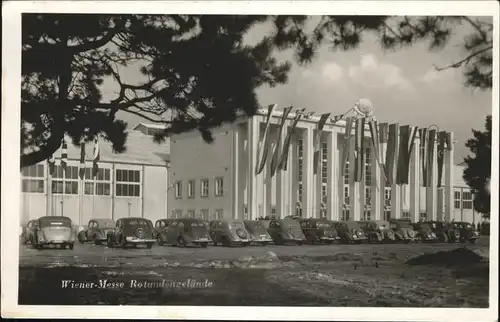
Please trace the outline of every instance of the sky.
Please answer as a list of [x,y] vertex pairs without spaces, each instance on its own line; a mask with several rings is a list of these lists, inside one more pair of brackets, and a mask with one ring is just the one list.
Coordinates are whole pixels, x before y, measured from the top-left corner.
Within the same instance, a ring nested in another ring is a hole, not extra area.
[[[455,34],[446,48],[436,52],[429,52],[426,42],[419,43],[403,50],[384,52],[373,35],[365,36],[357,49],[346,52],[340,51],[333,52],[326,46],[322,47],[313,62],[301,67],[293,61],[293,52],[289,51],[275,53],[278,59],[293,62],[288,83],[272,88],[265,86],[258,88],[257,93],[261,105],[277,104],[281,108],[292,106],[320,113],[330,112],[334,115],[344,113],[360,98],[368,98],[373,104],[374,114],[379,122],[397,122],[401,125],[425,126],[436,125],[441,129],[454,132],[456,142],[455,163],[460,163],[469,152],[464,143],[472,136],[471,129],[484,129],[486,115],[491,114],[492,104],[492,92],[465,88],[462,69],[451,69],[439,72],[435,71],[434,66],[445,66],[461,58],[459,45],[467,30],[455,29]],[[249,43],[256,42],[269,31],[268,26],[261,25],[251,29],[245,40]],[[118,117],[128,122],[129,127],[133,127],[142,121],[138,117],[121,112]],[[137,78],[137,69],[119,71],[126,78]]]

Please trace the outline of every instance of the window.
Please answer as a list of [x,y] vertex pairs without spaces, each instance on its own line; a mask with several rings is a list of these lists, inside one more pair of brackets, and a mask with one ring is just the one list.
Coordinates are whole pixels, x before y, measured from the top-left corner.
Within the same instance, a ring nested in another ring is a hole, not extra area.
[[372,187],[369,186],[365,187],[365,206],[371,206],[371,188]]
[[427,221],[427,213],[425,212],[420,212],[419,216],[419,220],[425,221],[426,219]]
[[[111,183],[110,174],[110,169],[99,168],[95,180],[92,178],[92,168],[86,168],[84,178],[85,178],[84,187],[84,194],[89,195],[105,195],[110,196],[110,187]],[[94,186],[94,182],[95,181],[95,189]]]
[[461,190],[455,190],[454,193],[454,206],[456,209],[460,209],[461,207]]
[[385,210],[384,213],[384,220],[389,221],[391,220],[391,211],[389,210]]
[[303,196],[303,186],[302,182],[299,182],[298,185],[297,198],[299,202],[302,202]]
[[371,187],[371,179],[372,174],[371,172],[372,160],[371,151],[369,147],[365,149],[365,186],[369,187],[370,185]]
[[347,161],[344,169],[344,184],[349,184],[349,161]]
[[201,186],[200,193],[201,197],[208,197],[209,193],[209,180],[207,179],[202,179],[201,182]]
[[469,191],[463,191],[462,194],[462,203],[463,209],[472,209],[473,207],[472,197],[472,193]]
[[187,213],[188,217],[191,218],[195,218],[195,210],[188,210]]
[[139,197],[141,196],[140,189],[141,184],[140,171],[138,170],[132,170],[116,169],[116,188],[115,192],[116,196]]
[[215,179],[215,196],[223,196],[223,178],[221,177],[219,177]]
[[364,210],[363,216],[363,220],[371,220],[371,210]]
[[200,211],[201,215],[201,219],[205,220],[209,220],[209,209],[201,209]]
[[327,201],[328,191],[327,192],[328,180],[328,154],[327,143],[322,141],[321,146],[321,202],[326,205]]
[[52,182],[52,192],[55,194],[78,194],[79,167],[75,166],[67,166],[65,172],[62,166],[55,166]]
[[195,180],[192,180],[188,181],[188,198],[194,198],[195,196]]
[[217,220],[222,220],[223,218],[223,209],[218,209],[216,210],[215,211],[215,216]]
[[322,192],[321,197],[321,202],[325,204],[327,203],[327,185],[325,185],[323,184],[321,188]]
[[341,220],[343,221],[347,221],[350,220],[350,210],[348,209],[343,209],[342,212],[342,216]]
[[349,192],[349,186],[344,186],[344,207],[348,208],[350,203]]
[[406,211],[403,211],[402,214],[402,218],[405,219],[410,219],[410,212]]
[[22,169],[22,177],[23,175],[22,184],[22,192],[39,193],[44,193],[44,164],[38,164],[37,165],[33,165]]
[[384,205],[386,208],[390,208],[391,206],[391,188],[389,187],[385,187],[384,190]]
[[302,139],[299,139],[298,142],[298,180],[300,183],[303,179],[303,151],[304,143]]
[[180,181],[176,181],[175,184],[175,198],[177,199],[181,199],[182,197],[182,182]]
[[182,210],[177,210],[179,209],[175,210],[174,211],[174,218],[182,218]]

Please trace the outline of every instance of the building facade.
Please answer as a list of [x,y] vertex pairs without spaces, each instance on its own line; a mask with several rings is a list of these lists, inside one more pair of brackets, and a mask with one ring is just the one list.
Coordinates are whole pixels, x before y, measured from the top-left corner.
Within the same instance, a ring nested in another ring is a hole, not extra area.
[[[168,167],[169,158],[168,143],[160,145],[153,142],[151,136],[133,130],[128,132],[127,143],[127,150],[119,154],[113,152],[112,147],[103,140],[99,141],[100,154],[99,169],[96,178],[92,178],[92,160],[94,144],[86,144],[86,149],[85,175],[82,181],[79,176],[80,158],[80,148],[68,143],[67,151],[68,157],[66,172],[60,165],[61,157],[60,149],[54,154],[56,165],[52,176],[49,175],[49,167],[46,161],[32,166],[21,169],[22,190],[21,197],[21,224],[46,215],[65,216],[70,217],[75,225],[86,225],[91,218],[110,218],[115,220],[119,218],[134,216],[147,218],[153,220],[165,218],[167,213]],[[51,194],[48,187],[52,187]]]
[[[349,220],[407,218],[416,221],[423,219],[432,220],[462,220],[476,223],[479,216],[473,216],[468,200],[470,192],[461,179],[462,168],[454,166],[453,151],[445,151],[442,187],[437,187],[437,157],[433,162],[432,185],[423,188],[420,181],[421,173],[419,149],[415,148],[410,161],[409,185],[388,185],[383,176],[383,172],[374,157],[368,126],[365,130],[365,161],[362,180],[358,183],[353,179],[354,167],[348,162],[343,170],[340,166],[346,122],[326,123],[321,133],[319,160],[320,166],[316,174],[313,167],[314,139],[317,132],[318,117],[301,118],[293,132],[286,170],[278,170],[273,175],[269,156],[263,171],[257,175],[255,171],[258,161],[258,150],[264,136],[267,110],[259,110],[257,115],[228,124],[214,130],[214,143],[206,144],[197,132],[179,134],[171,137],[171,166],[170,181],[173,187],[169,192],[169,217],[197,217],[206,219],[225,218],[255,219],[269,215],[275,215],[281,218],[288,215],[298,215],[306,218],[324,216],[333,220]],[[271,118],[269,131],[273,148],[276,144],[283,111],[277,111]],[[285,130],[289,130],[295,116],[290,112],[285,123]],[[458,209],[457,190],[462,198]],[[354,151],[350,151],[349,160],[353,160]],[[418,135],[414,146],[419,147]]]

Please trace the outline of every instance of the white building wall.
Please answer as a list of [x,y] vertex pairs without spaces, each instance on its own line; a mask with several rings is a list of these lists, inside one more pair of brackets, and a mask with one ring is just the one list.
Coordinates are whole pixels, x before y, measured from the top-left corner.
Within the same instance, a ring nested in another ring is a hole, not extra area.
[[[222,210],[224,218],[232,218],[231,203],[232,194],[231,183],[231,155],[233,139],[233,125],[226,125],[213,130],[214,141],[211,145],[204,142],[199,132],[195,131],[176,135],[171,138],[171,145],[170,149],[171,153],[170,176],[172,188],[169,191],[169,207],[168,216],[172,217],[174,211],[182,211],[182,215],[186,217],[188,210],[194,210],[198,217],[202,209],[207,209],[212,217],[216,210]],[[223,179],[223,196],[215,196],[215,179],[219,177]],[[201,179],[208,179],[209,183],[209,192],[208,197],[201,197]],[[193,198],[188,198],[187,193],[188,181],[195,180],[195,194]],[[182,198],[176,198],[175,193],[175,186],[176,182],[182,182]]]

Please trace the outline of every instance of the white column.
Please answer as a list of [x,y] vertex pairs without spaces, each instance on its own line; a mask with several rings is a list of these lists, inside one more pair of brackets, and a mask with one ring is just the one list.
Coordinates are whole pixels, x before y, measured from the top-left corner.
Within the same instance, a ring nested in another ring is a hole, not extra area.
[[399,153],[399,149],[400,133],[398,128],[396,133],[395,140],[395,147],[396,145],[394,161],[393,173],[389,174],[393,177],[391,188],[391,219],[396,219],[401,217],[401,189],[400,185],[396,185],[396,176],[398,165]]
[[420,202],[419,198],[420,184],[420,170],[419,166],[420,154],[420,139],[416,137],[410,158],[410,175],[409,179],[410,191],[410,219],[414,222],[418,222],[419,218],[420,210]]
[[258,117],[254,116],[248,120],[248,151],[247,184],[247,203],[248,209],[249,219],[256,219],[258,215],[257,192],[257,178],[255,174],[255,170],[257,162],[257,154],[259,134],[259,124]]
[[238,137],[238,147],[237,151],[238,155],[238,166],[237,170],[238,172],[237,189],[238,201],[236,205],[237,209],[238,209],[239,219],[244,219],[245,190],[246,180],[246,175],[245,171],[246,167],[246,159],[244,156],[244,148],[246,137],[245,139],[246,133],[245,128],[246,127],[239,123],[236,130],[239,132]]
[[310,126],[304,130],[303,139],[304,144],[303,151],[303,217],[308,218],[313,216],[313,211],[315,203],[313,192],[314,188],[313,160],[313,130]]
[[426,188],[426,206],[427,220],[437,220],[437,142],[434,143],[432,166],[432,174],[430,180],[430,186]]
[[344,148],[344,139],[343,134],[339,136],[340,132],[336,132],[334,137],[334,141],[337,142],[337,150],[335,151],[336,155],[335,159],[337,160],[336,162],[339,166],[335,168],[335,172],[337,175],[336,187],[337,185],[336,195],[337,205],[336,210],[337,216],[335,219],[340,221],[342,218],[344,199],[344,180],[345,180],[344,176],[345,164],[342,164],[342,156]]
[[[285,206],[286,198],[286,192],[290,182],[287,182],[288,175],[287,171],[283,171],[277,168],[276,173],[276,178],[275,183],[276,187],[276,213],[278,218],[283,218],[288,215],[286,212],[286,204]],[[282,135],[286,136],[286,132]],[[269,198],[271,196],[268,194]]]
[[337,157],[339,154],[337,150],[337,135],[334,128],[332,132],[328,133],[327,140],[327,165],[328,172],[327,187],[327,211],[326,215],[329,220],[338,220],[338,183],[339,177]]
[[240,185],[239,184],[239,174],[240,176],[239,170],[240,166],[239,165],[239,148],[240,144],[239,133],[238,128],[239,130],[238,124],[235,124],[233,129],[232,146],[232,153],[231,158],[232,156],[232,194],[231,203],[232,217],[236,219],[242,219],[240,212],[239,204],[242,203],[239,198],[240,197],[239,192]]
[[371,144],[371,154],[372,158],[371,171],[372,172],[371,179],[371,216],[373,220],[382,220],[383,216],[382,210],[383,212],[384,190],[385,185],[384,178],[381,168],[377,160],[375,148]]
[[[445,178],[444,187],[445,191],[444,194],[445,202],[444,200],[445,210],[445,221],[451,221],[453,217],[454,207],[454,173],[453,169],[454,167],[454,149],[449,151],[446,147],[444,158],[445,164]],[[450,133],[450,144],[454,145],[453,140],[454,142],[454,137],[453,133]]]
[[271,148],[269,152],[262,180],[263,180],[262,198],[263,211],[262,216],[267,216],[265,215],[271,216],[271,210],[273,182],[271,175],[271,162],[276,144],[275,138],[273,136],[274,132],[272,130],[272,124],[269,132],[272,138],[272,143]]
[[[360,195],[360,183],[354,180],[355,168],[354,150],[349,151],[349,177],[350,209],[350,213],[349,220],[359,221],[361,218],[362,204],[361,199],[362,195]],[[354,140],[355,140],[354,136],[350,136],[351,143],[351,147],[354,147]]]
[[297,137],[295,134],[291,142],[289,159],[287,164],[287,168],[289,169],[291,177],[291,192],[290,190],[291,195],[290,210],[292,215],[296,215],[296,207],[298,200],[297,196],[298,194],[298,150]]
[[[321,145],[322,140],[320,138],[320,146],[318,158],[318,164],[314,164],[314,167],[318,166],[316,175],[314,175],[314,184],[315,182],[314,188],[315,186],[314,192],[315,192],[314,196],[315,204],[313,216],[315,218],[319,218],[320,216],[321,207],[322,191],[322,143]],[[314,149],[313,152],[314,154]]]

